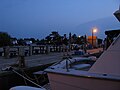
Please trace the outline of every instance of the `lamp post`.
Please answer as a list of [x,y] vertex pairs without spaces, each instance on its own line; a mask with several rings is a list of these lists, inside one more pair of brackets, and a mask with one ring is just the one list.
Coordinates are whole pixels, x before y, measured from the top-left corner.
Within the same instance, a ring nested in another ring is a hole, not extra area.
[[97,31],[97,28],[93,28],[92,31],[92,48],[94,45],[94,33],[98,32]]

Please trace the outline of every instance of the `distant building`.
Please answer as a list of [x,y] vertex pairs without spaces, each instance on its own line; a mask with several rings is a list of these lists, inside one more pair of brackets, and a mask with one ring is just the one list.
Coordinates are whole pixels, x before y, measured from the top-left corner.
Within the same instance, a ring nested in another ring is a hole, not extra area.
[[87,39],[87,40],[92,46],[92,38],[93,40],[93,47],[97,47],[98,45],[98,41],[97,36],[93,36],[93,39],[92,36],[88,36]]
[[24,40],[26,44],[27,45],[31,45],[32,43],[32,41],[30,40]]
[[18,43],[18,41],[17,40],[13,40],[12,43],[13,45],[17,45]]

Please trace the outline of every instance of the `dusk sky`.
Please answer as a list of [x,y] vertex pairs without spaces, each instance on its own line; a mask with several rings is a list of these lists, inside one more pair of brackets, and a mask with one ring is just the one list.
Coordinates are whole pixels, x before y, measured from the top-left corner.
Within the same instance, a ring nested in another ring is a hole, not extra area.
[[[0,31],[7,32],[13,37],[22,38],[31,38],[29,37],[37,38],[41,39],[48,35],[52,31],[58,31],[62,36],[65,32],[68,36],[69,32],[74,33],[78,35],[84,35],[86,31],[86,34],[91,35],[88,33],[91,33],[90,30],[93,27],[88,28],[84,30],[78,30],[74,28],[78,27],[78,26],[88,22],[105,18],[111,17],[116,18],[113,16],[113,12],[114,12],[119,9],[118,8],[120,3],[120,0],[0,0]],[[104,33],[102,33],[104,32],[96,34],[101,38]],[[119,25],[117,24],[117,26],[120,30],[120,22]],[[118,23],[119,22],[115,19],[115,23],[116,22]],[[97,26],[92,25],[95,27]],[[101,30],[100,30],[98,31],[103,31]]]

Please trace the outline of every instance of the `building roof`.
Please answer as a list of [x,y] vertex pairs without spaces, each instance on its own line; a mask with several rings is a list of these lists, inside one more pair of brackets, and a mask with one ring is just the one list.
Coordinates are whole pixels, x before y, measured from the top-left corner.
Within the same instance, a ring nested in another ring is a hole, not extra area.
[[105,31],[105,34],[109,36],[112,36],[117,37],[120,33],[120,28],[119,30],[115,30]]

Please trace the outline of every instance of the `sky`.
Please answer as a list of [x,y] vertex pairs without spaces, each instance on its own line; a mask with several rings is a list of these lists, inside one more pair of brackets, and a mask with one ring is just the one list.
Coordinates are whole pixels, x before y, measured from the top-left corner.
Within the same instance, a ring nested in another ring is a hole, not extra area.
[[[76,27],[82,24],[92,21],[104,18],[111,17],[116,10],[117,10],[120,3],[120,0],[0,0],[0,31],[4,32],[8,32],[12,37],[21,38],[29,38],[31,37],[40,39],[44,38],[48,35],[53,31],[57,31],[62,35],[66,33],[67,34],[71,33],[79,35],[80,34],[85,34],[81,32],[85,32],[88,33],[88,30],[80,30],[80,32],[77,29],[76,31]],[[91,28],[87,28],[87,29],[91,29],[92,27]]]

